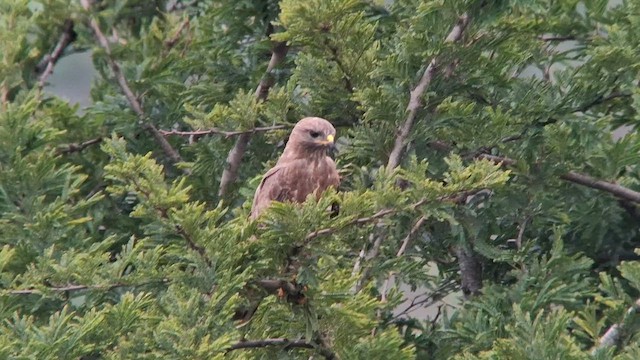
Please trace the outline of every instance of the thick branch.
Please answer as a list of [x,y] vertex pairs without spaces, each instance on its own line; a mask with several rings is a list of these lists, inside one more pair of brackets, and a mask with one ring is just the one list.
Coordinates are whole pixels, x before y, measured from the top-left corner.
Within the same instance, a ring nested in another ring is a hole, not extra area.
[[74,30],[74,24],[72,20],[69,19],[64,22],[62,33],[55,47],[51,53],[46,55],[36,67],[36,72],[40,74],[38,83],[41,90],[44,86],[48,77],[52,74],[54,66],[62,55],[67,46],[75,40],[77,36],[76,32]]
[[[169,143],[156,127],[148,121],[141,104],[138,99],[129,86],[127,81],[118,63],[112,57],[110,46],[108,40],[101,30],[97,21],[93,17],[89,22],[89,26],[92,30],[101,47],[105,52],[107,62],[121,90],[124,94],[128,101],[132,110],[136,113],[142,124],[142,128],[146,130],[150,133],[166,155],[170,158],[173,164],[182,162],[182,159],[178,153]],[[81,0],[82,4],[85,10],[89,11],[91,6],[89,0]],[[187,170],[183,171],[187,174],[191,173]]]
[[592,355],[597,355],[601,351],[603,351],[612,346],[614,346],[620,342],[621,338],[629,329],[640,310],[640,299],[637,299],[633,306],[628,309],[623,318],[622,321],[611,326],[599,340],[598,344],[592,351]]
[[620,185],[596,179],[586,175],[571,171],[560,176],[561,179],[602,191],[608,192],[620,198],[631,201],[636,203],[640,203],[640,192],[629,189]]
[[[606,192],[616,196],[622,199],[636,203],[640,203],[640,192],[635,191],[618,184],[597,179],[590,176],[572,171],[559,176],[561,179],[570,182]],[[488,160],[505,167],[512,166],[517,164],[517,160],[505,157],[482,153],[475,155],[476,158]],[[451,146],[439,141],[430,143],[430,146],[439,151],[451,151]]]
[[[435,56],[430,62],[417,85],[410,93],[410,99],[407,108],[408,116],[400,128],[394,143],[387,165],[387,170],[391,170],[397,167],[400,163],[402,157],[402,153],[412,128],[418,111],[422,106],[422,97],[429,86],[432,80],[438,65],[438,60]],[[469,15],[465,13],[459,17],[456,24],[444,41],[446,43],[455,42],[459,41],[463,33],[469,22]]]
[[[220,197],[224,197],[228,192],[232,185],[237,179],[239,167],[251,137],[251,133],[243,133],[238,136],[234,145],[228,154],[226,162],[226,166],[222,173],[218,195]],[[255,93],[255,98],[259,101],[265,101],[268,95],[269,90],[274,81],[272,76],[272,72],[277,65],[283,61],[288,51],[288,46],[283,42],[278,42],[274,44],[271,58],[265,73],[258,86]]]
[[[569,172],[560,176],[561,179],[570,182],[606,192],[616,196],[622,199],[637,203],[640,203],[640,192],[635,191],[617,184],[601,180],[596,179],[590,176],[572,171]],[[481,154],[476,157],[483,159],[486,159],[503,166],[512,166],[518,162],[514,159],[487,154]]]

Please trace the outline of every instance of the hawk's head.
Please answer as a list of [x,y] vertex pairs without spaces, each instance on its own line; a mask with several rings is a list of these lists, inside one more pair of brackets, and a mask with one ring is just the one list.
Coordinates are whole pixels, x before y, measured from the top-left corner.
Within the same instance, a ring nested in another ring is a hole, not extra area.
[[307,117],[299,121],[293,129],[286,147],[285,152],[289,149],[300,152],[301,151],[308,153],[312,152],[326,154],[327,150],[335,146],[334,142],[336,131],[332,124],[323,118],[315,117]]

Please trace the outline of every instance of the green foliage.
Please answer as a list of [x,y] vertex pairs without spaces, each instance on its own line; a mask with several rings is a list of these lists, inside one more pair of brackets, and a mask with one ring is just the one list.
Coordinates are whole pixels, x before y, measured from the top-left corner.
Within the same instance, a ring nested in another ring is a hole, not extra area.
[[[88,10],[79,2],[64,0],[0,1],[0,316],[0,359],[299,359],[336,357],[342,359],[632,359],[640,358],[640,264],[637,192],[640,188],[639,89],[640,5],[633,1],[484,1],[246,0],[166,1],[118,0],[93,2]],[[263,173],[274,164],[293,125],[304,116],[324,116],[336,126],[341,187],[300,204],[274,203],[257,221],[249,220],[250,203]],[[39,84],[50,79],[43,70],[70,20],[74,22],[71,42],[56,61],[78,51],[90,51],[96,71],[87,107],[73,105]],[[241,132],[252,132],[229,195],[217,196],[227,157]],[[266,70],[278,41],[288,44],[287,55],[269,74]],[[401,166],[387,170],[390,153],[398,141],[404,144]],[[416,89],[431,61],[436,67],[422,93]],[[422,106],[413,114],[406,109],[413,92]],[[471,281],[483,286],[471,297],[462,296]],[[208,135],[179,136],[165,133],[212,130]],[[96,38],[95,23],[107,39],[109,51]],[[166,153],[169,145],[184,161],[175,164]],[[619,138],[610,136],[620,125],[632,130]],[[128,89],[141,104],[143,115],[134,110]],[[268,94],[265,101],[254,93],[261,82]],[[589,175],[594,180],[578,182],[566,174]],[[397,138],[409,118],[412,123],[406,138]],[[460,41],[444,41],[454,29],[460,31]],[[284,286],[277,291],[264,285],[273,282]],[[470,20],[462,29],[464,12]],[[338,214],[327,210],[339,204]]]

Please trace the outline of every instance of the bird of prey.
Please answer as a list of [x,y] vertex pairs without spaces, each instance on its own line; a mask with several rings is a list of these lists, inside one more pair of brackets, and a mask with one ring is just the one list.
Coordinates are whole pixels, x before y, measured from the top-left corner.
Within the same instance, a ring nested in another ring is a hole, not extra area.
[[299,121],[293,129],[283,153],[274,167],[265,174],[255,193],[251,211],[251,218],[255,219],[269,206],[272,201],[284,202],[288,201],[298,203],[304,202],[308,195],[315,194],[318,199],[326,189],[332,186],[336,189],[341,181],[332,158],[327,155],[327,151],[334,147],[335,129],[327,120],[317,117],[307,117]]

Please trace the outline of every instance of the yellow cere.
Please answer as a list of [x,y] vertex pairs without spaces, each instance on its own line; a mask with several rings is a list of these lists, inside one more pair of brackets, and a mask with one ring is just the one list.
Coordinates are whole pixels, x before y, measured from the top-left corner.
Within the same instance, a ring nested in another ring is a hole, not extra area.
[[327,138],[328,141],[330,142],[334,142],[334,136],[332,135],[328,135]]

